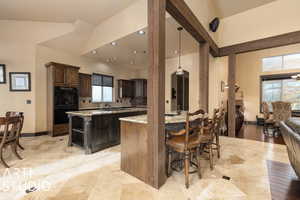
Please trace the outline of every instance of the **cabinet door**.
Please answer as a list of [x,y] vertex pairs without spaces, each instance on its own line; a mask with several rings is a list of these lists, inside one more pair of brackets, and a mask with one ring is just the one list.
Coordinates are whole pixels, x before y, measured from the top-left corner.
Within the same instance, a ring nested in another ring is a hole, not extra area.
[[63,86],[65,83],[65,67],[57,66],[59,67],[54,67],[54,84],[57,86]]
[[79,79],[80,85],[79,83],[80,89],[80,97],[91,97],[92,95],[92,90],[91,79],[91,75],[87,74],[79,74]]
[[147,97],[147,80],[143,80],[143,97]]
[[69,86],[77,87],[79,84],[79,76],[78,69],[70,67],[69,67],[67,68],[66,69],[66,84]]

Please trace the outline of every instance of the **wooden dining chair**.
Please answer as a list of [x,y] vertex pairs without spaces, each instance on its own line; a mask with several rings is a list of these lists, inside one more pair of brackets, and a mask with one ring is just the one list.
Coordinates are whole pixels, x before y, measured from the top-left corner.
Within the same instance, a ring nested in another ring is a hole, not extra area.
[[[21,118],[20,133],[20,137],[22,132],[24,121],[24,116],[23,112],[16,112],[8,111],[5,116],[8,117],[19,117]],[[20,145],[19,139],[18,137],[17,146],[23,150],[24,150],[24,147]]]
[[3,134],[0,138],[1,143],[0,144],[0,159],[3,165],[7,168],[9,168],[9,167],[3,158],[3,151],[6,146],[11,146],[12,151],[15,155],[17,158],[22,159],[20,155],[18,154],[17,149],[17,142],[19,138],[20,134],[21,122],[21,117],[1,117],[0,120],[0,130],[3,130]]
[[171,137],[167,139],[166,143],[168,151],[167,161],[168,165],[168,175],[170,175],[172,155],[173,151],[174,152],[180,153],[184,155],[184,162],[185,184],[187,189],[189,186],[189,172],[190,164],[193,158],[192,154],[194,153],[197,161],[197,165],[198,169],[197,168],[199,178],[201,178],[200,161],[200,153],[201,133],[202,131],[203,111],[198,111],[194,113],[187,113],[186,117],[185,128],[179,131],[175,132],[170,132]]

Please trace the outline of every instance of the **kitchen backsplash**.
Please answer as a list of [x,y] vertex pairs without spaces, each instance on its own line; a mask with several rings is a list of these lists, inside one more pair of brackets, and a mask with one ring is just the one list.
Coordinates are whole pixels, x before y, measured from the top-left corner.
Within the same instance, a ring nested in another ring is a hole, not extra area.
[[80,109],[85,108],[104,108],[106,104],[112,107],[130,107],[132,106],[131,101],[128,97],[128,99],[117,99],[116,102],[106,103],[94,103],[92,102],[92,98],[89,97],[85,98],[79,98],[79,107]]

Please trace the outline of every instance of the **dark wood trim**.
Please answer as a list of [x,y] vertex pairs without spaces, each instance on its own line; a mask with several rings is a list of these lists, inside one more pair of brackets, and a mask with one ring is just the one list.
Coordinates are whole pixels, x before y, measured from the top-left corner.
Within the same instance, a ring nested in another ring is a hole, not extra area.
[[164,118],[165,110],[165,50],[166,46],[165,43],[166,19],[165,21],[166,13],[166,0],[148,0],[148,47],[150,64],[148,70],[147,103],[148,101],[148,124],[147,129],[149,137],[147,142],[148,150],[147,157],[149,176],[149,184],[158,189],[166,182],[165,161],[165,116]]
[[23,133],[22,132],[21,137],[32,137],[41,136],[48,135],[48,132],[46,131],[42,132],[30,133]]
[[200,59],[199,66],[199,108],[205,110],[203,111],[208,112],[208,107],[209,107],[208,103],[209,99],[209,44],[207,43],[201,43],[199,46],[199,61]]
[[0,64],[0,68],[3,68],[3,80],[4,81],[0,82],[0,84],[6,84],[6,65],[4,64]]
[[231,137],[235,137],[235,132],[236,122],[235,117],[236,119],[236,106],[235,93],[236,75],[236,56],[237,55],[233,54],[229,56],[228,63],[228,87],[229,85],[228,92],[228,135]]
[[245,121],[245,123],[244,121],[245,125],[257,125],[257,122],[255,121]]
[[54,62],[50,62],[44,65],[47,67],[54,66],[58,67],[62,66],[60,67],[69,67],[74,68],[79,70],[81,68],[79,67],[70,65],[61,63]]
[[186,30],[200,43],[202,43],[207,42],[209,45],[211,54],[216,57],[219,55],[219,49],[217,45],[206,30],[198,19],[193,13],[192,11],[186,3],[182,0],[166,0],[166,9],[171,16]]
[[223,47],[219,49],[219,56],[228,56],[231,54],[238,54],[243,53],[260,50],[290,45],[300,43],[300,31],[295,31],[297,32],[293,32],[275,36],[270,37],[262,39],[251,41],[234,45]]
[[[10,92],[30,92],[31,90],[31,73],[29,72],[9,72],[9,88]],[[13,89],[12,86],[12,75],[14,75],[15,74],[19,74],[28,75],[28,89],[22,90]]]

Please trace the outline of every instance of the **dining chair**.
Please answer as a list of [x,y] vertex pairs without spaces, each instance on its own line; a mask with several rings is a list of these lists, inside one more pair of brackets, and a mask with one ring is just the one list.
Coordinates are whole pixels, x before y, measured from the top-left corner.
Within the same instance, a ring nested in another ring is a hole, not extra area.
[[170,137],[166,140],[166,144],[168,152],[167,159],[168,166],[167,173],[169,176],[171,173],[171,168],[172,152],[176,152],[184,155],[184,164],[185,184],[186,188],[189,188],[189,172],[190,164],[195,156],[197,163],[197,167],[198,177],[201,178],[200,161],[200,148],[202,129],[203,114],[201,114],[205,112],[200,110],[194,113],[187,113],[186,116],[185,128],[178,131],[170,132]]
[[[23,112],[16,112],[8,111],[5,116],[8,117],[18,117],[18,115],[21,119],[20,132],[20,137],[22,132],[24,121],[24,116]],[[18,138],[17,142],[17,146],[23,150],[24,150],[24,147],[20,145],[19,138]]]
[[18,154],[17,149],[17,142],[19,138],[20,134],[21,122],[21,117],[19,116],[17,117],[0,117],[0,128],[1,132],[3,129],[3,134],[0,138],[1,143],[0,144],[0,159],[3,165],[7,168],[9,168],[8,164],[4,161],[3,156],[3,151],[6,146],[11,146],[12,151],[18,159],[22,159],[20,155]]
[[279,124],[281,121],[285,121],[291,117],[292,116],[291,103],[287,102],[279,101],[275,101],[277,102],[272,102],[273,112],[273,116],[275,124],[274,123],[275,131],[278,133],[280,133]]

